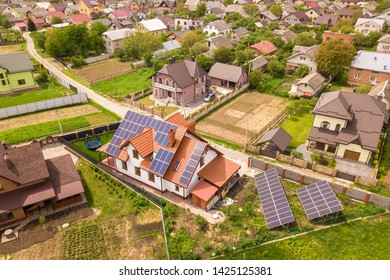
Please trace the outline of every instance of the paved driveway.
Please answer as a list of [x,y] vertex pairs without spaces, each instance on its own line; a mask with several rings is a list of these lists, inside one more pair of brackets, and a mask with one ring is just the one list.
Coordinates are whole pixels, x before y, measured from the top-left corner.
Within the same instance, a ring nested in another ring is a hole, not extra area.
[[337,163],[336,168],[341,171],[356,175],[362,176],[368,178],[372,178],[374,174],[374,168],[371,166],[364,165],[352,160],[344,159],[336,159]]

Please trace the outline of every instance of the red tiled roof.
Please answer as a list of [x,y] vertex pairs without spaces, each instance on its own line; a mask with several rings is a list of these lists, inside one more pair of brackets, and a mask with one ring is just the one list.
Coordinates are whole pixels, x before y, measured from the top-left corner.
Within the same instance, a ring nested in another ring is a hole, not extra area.
[[178,112],[172,115],[168,118],[164,121],[166,121],[173,124],[185,127],[187,127],[188,123],[186,119],[185,119],[183,115]]
[[240,165],[239,165],[228,159],[220,155],[218,155],[208,164],[201,170],[198,173],[198,175],[214,185],[218,187],[222,187],[225,183],[227,181],[240,169]]
[[126,19],[131,13],[131,10],[129,9],[120,9],[122,10],[118,10],[112,11],[112,13],[118,20],[122,19]]
[[215,187],[207,182],[203,180],[202,180],[191,190],[191,194],[201,199],[202,200],[207,202],[208,201],[217,193],[218,189],[218,188]]
[[91,19],[88,15],[84,14],[73,14],[69,16],[72,23],[77,24],[84,24],[82,23],[87,22],[91,21]]
[[278,48],[271,42],[267,40],[263,40],[260,42],[250,46],[250,48],[256,49],[257,50],[264,55],[272,54],[274,52],[278,50]]
[[48,15],[53,18],[53,17],[57,17],[62,19],[60,20],[65,20],[66,16],[63,12],[59,11],[51,11],[53,12],[48,12]]
[[153,152],[153,132],[151,128],[147,128],[140,134],[134,137],[129,141],[138,152],[141,156],[142,158],[146,158],[145,157]]

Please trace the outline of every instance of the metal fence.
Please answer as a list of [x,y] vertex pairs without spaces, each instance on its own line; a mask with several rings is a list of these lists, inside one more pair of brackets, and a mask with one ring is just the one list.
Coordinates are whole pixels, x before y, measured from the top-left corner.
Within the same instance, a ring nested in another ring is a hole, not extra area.
[[[72,89],[70,83],[61,77],[57,75],[53,72],[49,70],[48,71],[50,76],[52,76],[60,83],[64,86],[69,89]],[[74,86],[73,89],[75,88]]]
[[79,94],[63,97],[48,100],[21,105],[0,109],[0,119],[34,112],[53,108],[82,103],[88,103],[87,95],[84,93]]

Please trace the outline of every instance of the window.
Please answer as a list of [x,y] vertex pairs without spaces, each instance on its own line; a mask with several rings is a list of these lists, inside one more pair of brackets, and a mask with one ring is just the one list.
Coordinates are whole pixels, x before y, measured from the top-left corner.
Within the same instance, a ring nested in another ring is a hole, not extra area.
[[384,50],[390,50],[390,46],[388,45],[383,45],[382,48]]
[[321,128],[328,129],[329,129],[330,125],[330,123],[326,121],[322,121],[324,122],[321,122]]
[[372,83],[376,83],[376,81],[377,77],[375,76],[371,76],[370,79],[371,84]]
[[122,169],[127,170],[128,170],[127,163],[126,161],[122,161]]
[[175,191],[178,192],[180,191],[180,186],[176,185],[175,186]]
[[158,78],[158,83],[162,84],[162,78]]
[[177,172],[179,168],[181,163],[178,161],[177,161],[174,166],[173,170],[176,172]]
[[5,86],[6,85],[6,81],[4,80],[0,81],[3,83],[1,84]]
[[133,152],[133,158],[138,159],[139,159],[139,153],[135,150],[133,150],[132,154]]
[[155,96],[157,96],[158,91],[159,90],[155,89]]
[[356,80],[360,80],[361,75],[359,74],[361,73],[355,73],[354,78]]
[[155,182],[155,175],[153,173],[149,172],[148,175],[149,181],[154,182]]
[[141,171],[139,167],[134,167],[135,169],[135,174],[139,176],[141,175]]
[[332,40],[332,38],[330,37],[326,37],[327,42],[328,41]]
[[204,157],[203,155],[200,159],[200,166],[201,168],[204,164]]
[[13,213],[11,212],[7,212],[5,213],[1,213],[0,216],[0,222],[3,222],[14,218]]
[[4,79],[4,74],[0,74],[0,79]]
[[22,85],[26,84],[25,79],[20,79],[22,80],[18,80],[18,85]]
[[169,80],[166,80],[166,85],[169,86],[170,85]]
[[335,131],[340,131],[341,125],[339,124],[337,124],[335,128]]
[[300,56],[300,60],[304,60],[302,61],[306,60],[306,57],[305,56]]
[[0,191],[4,190],[4,187],[0,181]]

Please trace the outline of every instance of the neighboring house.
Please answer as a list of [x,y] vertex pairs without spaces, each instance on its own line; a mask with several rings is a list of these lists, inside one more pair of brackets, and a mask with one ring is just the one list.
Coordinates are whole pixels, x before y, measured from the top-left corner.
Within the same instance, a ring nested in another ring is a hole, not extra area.
[[377,51],[380,52],[390,52],[390,34],[387,34],[383,36],[378,40]]
[[63,21],[67,20],[66,19],[66,15],[63,12],[59,11],[54,11],[50,12],[50,11],[46,14],[45,19],[46,23],[51,24],[52,19],[55,17],[59,18]]
[[71,24],[76,24],[76,25],[90,22],[91,20],[91,19],[88,15],[84,14],[72,14],[66,18],[66,21]]
[[114,30],[113,25],[113,24],[110,19],[106,18],[99,18],[101,19],[96,19],[89,22],[87,25],[89,27],[95,23],[98,22],[102,23],[102,24],[108,28],[108,30]]
[[314,20],[313,25],[315,26],[326,25],[329,29],[329,27],[333,27],[336,24],[340,17],[337,15],[323,15],[318,17]]
[[315,60],[315,55],[318,50],[319,46],[315,45],[314,46],[308,47],[299,46],[300,51],[294,52],[294,54],[287,58],[286,71],[287,74],[293,74],[297,68],[302,65],[306,65],[309,67],[310,73],[312,73],[317,72],[317,68],[318,64]]
[[189,18],[175,18],[174,21],[174,29],[177,30],[180,28],[180,30],[189,30],[202,29],[203,24],[202,20],[198,20]]
[[249,31],[244,27],[240,27],[236,29],[232,32],[232,40],[236,42],[241,42],[241,39],[246,36],[249,35]]
[[92,19],[97,19],[103,12],[103,8],[102,4],[97,1],[93,0],[80,0],[78,3],[79,8],[79,12],[82,14],[86,14],[87,15]]
[[375,85],[384,81],[390,79],[390,53],[373,52],[365,51],[359,51],[352,62],[348,74],[348,83],[355,85],[361,85],[365,84],[368,85],[370,84]]
[[23,21],[21,22],[16,22],[12,27],[11,29],[21,32],[26,32],[27,30],[27,24]]
[[298,23],[305,24],[308,22],[308,16],[304,13],[306,12],[301,11],[297,11],[290,14],[283,19],[283,21],[288,23],[289,25],[293,25]]
[[28,13],[32,11],[32,8],[28,7],[23,7],[25,8],[13,8],[11,12],[11,14],[13,17],[20,18],[27,18],[28,14]]
[[324,15],[324,12],[322,8],[320,7],[316,7],[312,8],[307,11],[306,10],[306,14],[311,21],[314,21],[319,17]]
[[66,8],[67,8],[67,4],[59,2],[60,3],[50,3],[49,8],[48,6],[48,11],[50,12],[59,11],[64,13]]
[[273,43],[267,40],[263,40],[258,43],[251,45],[250,48],[251,49],[255,50],[257,55],[262,55],[267,56],[275,54],[275,53],[278,49]]
[[226,16],[226,11],[223,9],[219,7],[215,7],[211,8],[207,8],[206,13],[207,14],[213,14],[220,18],[220,19],[224,19]]
[[140,22],[139,23],[136,28],[139,30],[148,32],[152,33],[156,35],[159,35],[167,31],[168,31],[168,29],[166,25],[159,19],[155,18],[156,19],[143,20]]
[[262,22],[266,22],[268,24],[271,22],[275,22],[279,20],[279,17],[275,16],[274,14],[269,11],[265,11],[260,13],[260,18]]
[[371,32],[383,32],[383,31],[385,24],[385,20],[377,19],[373,19],[359,18],[356,23],[354,27],[354,30],[361,33],[365,35],[367,35]]
[[214,50],[223,46],[223,47],[232,48],[234,47],[231,41],[224,35],[218,35],[206,39],[205,42],[205,44],[210,48],[208,49],[212,52]]
[[159,19],[167,26],[168,30],[174,30],[175,28],[175,20],[171,17],[167,15],[161,15],[163,16],[158,16],[157,19]]
[[248,82],[248,76],[246,72],[241,67],[217,62],[211,68],[208,74],[208,76],[212,84],[213,85],[226,88],[235,90],[241,88],[244,84]]
[[224,11],[225,11],[227,15],[233,13],[237,12],[238,13],[244,17],[247,18],[252,17],[247,13],[246,13],[243,7],[243,5],[232,4],[225,6]]
[[351,9],[343,8],[338,10],[337,10],[335,14],[339,16],[340,19],[352,19],[354,15],[355,11]]
[[368,164],[372,154],[376,151],[380,136],[388,122],[388,114],[385,103],[367,95],[357,93],[338,91],[322,93],[312,112],[314,115],[314,121],[308,137],[308,149],[314,152],[327,155],[332,157],[341,158],[357,161],[364,164]]
[[252,72],[254,70],[259,70],[261,74],[262,73],[265,73],[267,70],[268,61],[262,56],[259,56],[249,61],[249,62],[251,66],[250,68]]
[[297,35],[296,33],[290,30],[286,29],[287,30],[274,30],[273,32],[273,36],[278,37],[278,36],[282,38],[282,39],[285,43],[292,42],[295,38]]
[[164,10],[173,11],[177,6],[177,5],[176,1],[162,0],[158,5],[157,7],[159,8],[163,8]]
[[154,55],[157,56],[161,55],[159,54],[164,54],[166,52],[176,49],[181,48],[181,43],[175,40],[170,40],[172,41],[163,42],[162,45],[162,49],[155,51]]
[[32,72],[34,69],[33,65],[27,52],[18,52],[20,53],[15,53],[0,55],[0,95],[10,93],[22,91],[38,87],[34,79]]
[[176,31],[174,32],[173,32],[167,35],[166,40],[167,38],[167,41],[175,40],[179,42],[180,42],[186,32],[184,31]]
[[48,212],[59,211],[66,206],[66,211],[70,211],[70,205],[80,205],[80,203],[86,203],[83,186],[79,175],[69,154],[45,160],[40,143],[37,142],[22,146],[14,147],[10,147],[3,141],[0,147],[0,186],[1,190],[0,195],[0,227],[15,225],[33,215],[47,215]]
[[317,95],[322,90],[322,86],[325,79],[321,74],[317,73],[311,73],[313,74],[309,74],[303,78],[296,81],[292,84],[289,94],[294,96],[311,98],[312,97]]
[[119,21],[128,20],[131,16],[131,10],[129,9],[119,9],[111,12],[108,16],[113,22],[115,21]]
[[70,16],[72,14],[79,13],[79,6],[77,5],[70,5],[66,7],[64,12],[66,16]]
[[105,48],[107,53],[112,54],[118,49],[122,47],[125,39],[130,36],[130,34],[134,31],[132,30],[127,28],[125,29],[121,29],[109,31],[104,32],[101,37],[104,41]]
[[232,31],[232,27],[227,23],[223,20],[218,20],[209,23],[203,28],[203,32],[207,34],[205,35],[212,35],[210,34],[218,35],[222,34],[226,35],[230,32]]
[[207,72],[195,61],[185,59],[179,62],[166,65],[155,74],[152,78],[152,87],[153,97],[157,99],[162,99],[171,98],[178,104],[184,105],[192,101],[201,99],[205,96],[206,90],[206,80]]
[[185,3],[185,4],[188,8],[191,11],[195,11],[197,7],[197,6],[200,2],[200,0],[187,0]]
[[145,184],[153,190],[172,193],[182,198],[186,198],[192,195],[192,204],[208,211],[213,204],[220,200],[239,179],[238,171],[241,166],[226,158],[218,151],[201,138],[195,135],[194,123],[189,123],[178,113],[165,120],[161,120],[131,111],[128,111],[116,132],[112,141],[98,150],[108,155],[102,163],[121,173]]
[[337,33],[329,31],[325,31],[322,36],[322,43],[324,43],[331,40],[341,40],[349,44],[354,45],[354,42],[355,34],[347,34]]
[[48,10],[51,3],[49,2],[45,2],[44,1],[40,2],[34,3],[36,4],[32,7],[35,9],[35,8],[39,8],[43,9]]
[[390,80],[386,80],[382,82],[373,87],[369,93],[367,94],[385,103],[386,105],[386,109],[389,110],[390,108]]
[[350,7],[352,6],[359,5],[357,4],[362,1],[358,0],[341,0],[341,3],[345,5],[346,7]]

